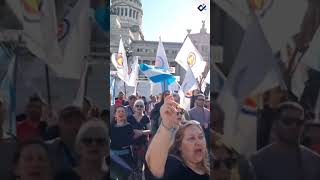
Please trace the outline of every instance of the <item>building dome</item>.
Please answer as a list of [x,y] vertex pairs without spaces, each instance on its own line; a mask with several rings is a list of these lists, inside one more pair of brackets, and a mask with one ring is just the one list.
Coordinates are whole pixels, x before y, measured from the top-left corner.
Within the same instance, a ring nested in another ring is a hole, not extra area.
[[114,13],[115,14],[119,17],[121,25],[124,28],[130,28],[133,26],[140,26],[141,28],[142,23],[142,19],[143,13],[141,0],[111,0],[111,8]]

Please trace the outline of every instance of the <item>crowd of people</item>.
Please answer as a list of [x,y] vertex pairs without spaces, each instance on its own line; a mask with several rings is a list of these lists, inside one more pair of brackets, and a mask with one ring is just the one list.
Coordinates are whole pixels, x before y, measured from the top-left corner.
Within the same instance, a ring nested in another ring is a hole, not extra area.
[[[71,105],[65,107],[57,113],[52,110],[49,105],[44,102],[37,96],[31,96],[27,103],[25,113],[18,115],[17,120],[16,136],[7,133],[7,129],[1,128],[0,137],[0,149],[1,153],[0,174],[1,179],[8,180],[13,180],[17,179],[26,180],[61,180],[66,179],[70,180],[109,179],[110,174],[109,141],[109,133],[108,110],[99,111],[88,98],[85,98],[82,108]],[[4,122],[7,112],[5,102],[0,101],[0,125],[4,128]]]
[[[160,159],[164,162],[169,157],[176,155],[177,159],[173,159],[172,166],[176,166],[179,161],[181,163],[177,172],[184,174],[183,171],[192,172],[197,172],[193,175],[199,175],[198,170],[200,173],[200,177],[204,178],[209,177],[208,150],[207,143],[209,142],[210,126],[210,105],[207,98],[197,90],[194,90],[191,102],[190,107],[183,107],[179,105],[180,101],[179,94],[174,92],[166,91],[157,96],[151,95],[148,103],[145,97],[137,95],[130,95],[126,100],[124,92],[119,92],[118,97],[115,98],[115,104],[111,106],[110,149],[110,154],[111,162],[110,166],[111,172],[111,179],[127,180],[128,179],[146,179],[179,177],[178,174],[161,174],[160,175],[153,171],[154,169],[159,170],[161,164],[157,164],[149,163],[159,160],[152,160],[153,158]],[[197,155],[200,160],[204,164],[200,171],[195,167],[193,167],[193,155]],[[191,158],[191,163],[189,168],[183,170],[185,155]],[[167,131],[175,135],[178,139],[170,138],[163,140],[167,134],[161,131]],[[165,111],[164,108],[170,108],[170,103],[174,110],[169,116]],[[175,139],[175,143],[176,147],[170,147],[171,140]],[[182,149],[188,148],[180,152],[181,146],[186,146]],[[200,147],[197,146],[201,140]],[[190,176],[194,178],[198,176]],[[169,148],[171,149],[169,154]],[[170,122],[175,121],[176,123]]]
[[264,107],[258,111],[257,126],[257,151],[248,157],[236,151],[232,145],[228,145],[223,142],[222,137],[224,133],[224,126],[225,116],[224,111],[216,102],[212,106],[212,115],[213,113],[211,134],[213,159],[211,161],[211,177],[215,180],[249,180],[253,179],[260,180],[280,180],[287,179],[298,180],[302,179],[309,180],[313,180],[320,179],[320,156],[319,151],[320,133],[319,129],[320,125],[319,121],[313,116],[308,116],[304,107],[297,101],[291,98],[287,91],[279,87],[275,87],[264,94]]

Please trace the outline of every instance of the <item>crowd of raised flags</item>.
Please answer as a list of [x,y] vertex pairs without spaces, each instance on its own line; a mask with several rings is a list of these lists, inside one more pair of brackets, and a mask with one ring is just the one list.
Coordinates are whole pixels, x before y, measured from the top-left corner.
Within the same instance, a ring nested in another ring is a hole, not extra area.
[[[90,65],[86,58],[90,52],[91,30],[91,23],[96,23],[102,31],[109,32],[109,19],[107,16],[107,4],[103,1],[97,2],[94,8],[90,8],[90,1],[84,0],[77,1],[71,5],[64,4],[65,10],[63,15],[58,16],[57,13],[56,1],[32,1],[6,0],[6,3],[21,23],[23,27],[21,38],[28,50],[38,59],[42,61],[54,74],[54,76],[67,79],[80,80],[79,92],[75,92],[75,98],[73,104],[82,106],[86,83],[87,70]],[[15,87],[15,68],[17,61],[13,50],[9,50],[4,46],[1,45],[1,62],[6,61],[6,65],[10,63],[5,77],[1,81],[1,95],[9,105],[10,117],[10,131],[14,134],[15,125],[13,124],[15,117],[15,96],[16,92]],[[9,54],[9,56],[3,56],[3,54]]]
[[161,93],[167,90],[176,91],[180,96],[180,103],[185,107],[189,108],[190,104],[190,97],[185,94],[192,92],[192,90],[198,89],[205,90],[206,86],[210,84],[210,73],[207,74],[206,78],[203,78],[203,83],[201,83],[201,87],[199,87],[200,79],[203,75],[207,62],[204,61],[201,55],[193,44],[190,38],[187,37],[176,57],[175,60],[186,72],[186,74],[183,83],[178,83],[175,76],[169,72],[169,65],[161,38],[159,42],[154,66],[145,64],[138,64],[138,57],[134,55],[133,61],[130,66],[126,56],[126,52],[124,47],[122,38],[120,38],[119,48],[118,53],[113,53],[111,59],[112,64],[116,69],[116,76],[112,73],[110,74],[112,83],[110,85],[111,98],[111,102],[114,102],[115,95],[115,88],[118,86],[114,84],[119,81],[114,80],[116,77],[120,79],[128,86],[137,87],[137,82],[139,70],[146,76],[151,83],[151,89],[153,89],[161,87]]
[[[291,91],[300,101],[305,88],[308,77],[307,73],[310,68],[319,72],[319,53],[318,48],[320,40],[320,32],[318,28],[312,39],[306,52],[301,54],[297,53],[298,60],[290,61],[296,47],[290,45],[292,37],[301,31],[302,21],[305,15],[308,2],[283,0],[284,1],[258,1],[250,1],[252,7],[247,6],[247,1],[222,1],[218,0],[214,2],[229,15],[242,27],[245,32],[237,56],[220,93],[218,101],[222,108],[225,112],[224,133],[223,137],[225,142],[236,149],[240,154],[250,155],[257,151],[257,123],[259,114],[258,111],[263,109],[263,97],[264,93],[273,88],[278,87],[285,91]],[[319,97],[314,109],[316,121],[319,117]],[[286,73],[283,65],[290,70],[289,78],[291,79],[288,87],[288,79],[283,75]],[[216,76],[212,76],[212,80]],[[290,3],[290,8],[287,7]]]

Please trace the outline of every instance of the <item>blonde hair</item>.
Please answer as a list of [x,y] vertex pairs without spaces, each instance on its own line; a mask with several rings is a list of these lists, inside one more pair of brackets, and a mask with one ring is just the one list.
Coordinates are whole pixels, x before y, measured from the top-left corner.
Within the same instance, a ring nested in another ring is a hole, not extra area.
[[75,146],[77,147],[77,150],[80,146],[81,140],[83,137],[88,131],[90,129],[102,130],[102,133],[103,131],[107,141],[108,139],[108,130],[104,122],[100,120],[91,120],[86,122],[80,127],[80,128],[77,134],[75,142]]
[[[182,142],[183,139],[185,134],[185,130],[192,125],[194,125],[200,128],[204,136],[204,132],[200,124],[196,123],[193,123],[193,120],[189,121],[186,121],[188,122],[177,129],[179,130],[176,131],[173,143],[171,146],[169,151],[170,153],[171,154],[176,156],[185,163],[184,159],[183,158],[180,149]],[[203,159],[200,164],[202,169],[205,173],[209,175],[210,173],[209,161],[209,157],[207,149],[207,145],[205,151],[205,155]]]

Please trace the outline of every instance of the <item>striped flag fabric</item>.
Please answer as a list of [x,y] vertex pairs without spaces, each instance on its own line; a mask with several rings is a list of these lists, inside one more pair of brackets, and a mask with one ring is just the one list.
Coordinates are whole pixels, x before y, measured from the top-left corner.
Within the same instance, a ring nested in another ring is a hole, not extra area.
[[176,80],[175,76],[169,73],[165,72],[161,69],[156,68],[152,66],[145,64],[140,64],[140,68],[141,72],[143,72],[147,78],[151,81],[155,83],[164,82],[162,81],[167,81],[168,85],[172,84]]

